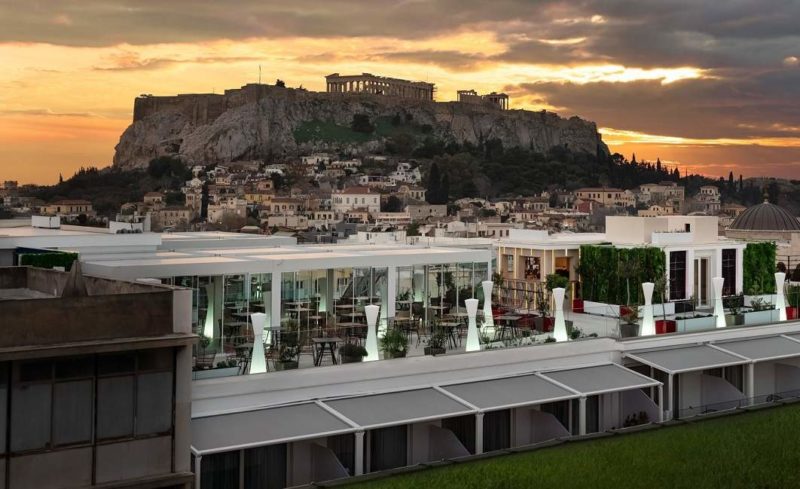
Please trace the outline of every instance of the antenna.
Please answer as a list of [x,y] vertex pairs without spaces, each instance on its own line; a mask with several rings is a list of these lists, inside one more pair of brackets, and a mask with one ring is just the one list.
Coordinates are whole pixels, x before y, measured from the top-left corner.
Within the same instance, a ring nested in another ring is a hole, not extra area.
[[258,83],[260,86],[261,82],[261,66],[259,63],[258,68],[259,74],[258,79]]

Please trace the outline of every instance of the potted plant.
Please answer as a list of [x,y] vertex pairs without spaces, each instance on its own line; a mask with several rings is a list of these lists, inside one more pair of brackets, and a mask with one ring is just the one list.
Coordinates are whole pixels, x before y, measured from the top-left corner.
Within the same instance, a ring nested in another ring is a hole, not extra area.
[[534,317],[534,324],[537,331],[544,332],[548,332],[552,331],[554,324],[554,318],[550,316],[550,294],[545,288],[540,286],[536,291],[537,301],[537,308],[539,315],[538,317]]
[[666,296],[668,281],[666,275],[661,275],[654,280],[654,290],[655,296],[659,298],[661,305],[661,319],[656,320],[656,334],[674,333],[676,330],[676,320],[667,320],[666,301]]
[[296,321],[290,320],[284,323],[283,331],[281,333],[278,345],[278,357],[275,363],[276,370],[284,370],[297,369],[299,365],[298,359],[300,348],[300,340],[298,327]]
[[728,314],[726,314],[726,324],[729,326],[738,326],[744,324],[744,315],[742,314],[742,310],[744,302],[744,297],[741,293],[736,295],[728,296],[723,299],[723,305],[728,310]]
[[787,318],[789,320],[794,320],[799,318],[800,314],[800,285],[792,285],[787,288],[787,308],[786,306]]
[[589,266],[583,262],[580,262],[575,269],[576,274],[580,277],[581,280],[576,289],[576,297],[573,298],[572,303],[572,308],[573,312],[584,313],[584,307],[583,290],[584,277],[590,274]]
[[363,346],[352,343],[347,343],[339,348],[339,353],[342,363],[357,363],[362,362],[364,357],[368,355],[367,350]]
[[446,353],[445,345],[447,340],[447,337],[444,330],[435,326],[429,338],[425,340],[424,354],[427,355],[441,355]]
[[201,335],[198,341],[198,346],[194,370],[201,370],[213,368],[213,363],[215,355],[214,351],[209,349],[212,339],[204,335]]
[[620,335],[622,338],[638,336],[639,330],[639,326],[638,322],[639,318],[639,310],[638,306],[633,306],[631,307],[627,307],[624,313],[621,311],[620,320],[621,318],[620,331]]
[[383,337],[379,339],[380,346],[380,350],[383,351],[386,358],[400,358],[406,356],[408,348],[408,338],[404,332],[401,329],[392,327],[387,329]]

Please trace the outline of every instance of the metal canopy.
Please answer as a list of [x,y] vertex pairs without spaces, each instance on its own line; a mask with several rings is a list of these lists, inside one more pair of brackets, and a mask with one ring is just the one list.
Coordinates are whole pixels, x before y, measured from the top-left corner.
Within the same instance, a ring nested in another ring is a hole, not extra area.
[[646,351],[633,351],[624,355],[629,358],[671,374],[701,370],[743,364],[748,362],[748,360],[729,352],[724,351],[709,345],[706,344]]
[[442,386],[443,389],[482,410],[497,410],[574,398],[579,397],[575,393],[539,376],[531,374],[522,376],[502,378]]
[[662,383],[616,364],[606,364],[604,365],[592,366],[545,372],[541,376],[556,382],[585,396],[614,392],[661,385]]
[[752,361],[765,361],[800,356],[800,341],[791,339],[785,336],[772,336],[768,337],[755,338],[736,341],[716,343],[714,345],[718,348],[749,359]]
[[354,432],[355,428],[317,404],[313,402],[231,414],[226,414],[192,419],[191,423],[192,441],[191,445],[196,454],[200,455],[287,442],[330,435]]
[[474,409],[460,402],[433,388],[420,389],[322,401],[328,406],[363,428],[372,428],[410,423],[474,413]]

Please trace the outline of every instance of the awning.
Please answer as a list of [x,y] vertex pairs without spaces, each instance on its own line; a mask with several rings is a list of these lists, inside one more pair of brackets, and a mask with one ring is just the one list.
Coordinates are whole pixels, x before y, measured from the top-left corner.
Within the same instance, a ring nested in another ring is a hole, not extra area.
[[800,356],[800,342],[785,336],[772,336],[768,337],[754,338],[736,341],[715,343],[716,347],[751,360],[755,362],[781,359]]
[[716,348],[706,344],[646,351],[634,351],[623,354],[627,357],[671,374],[723,367],[748,363],[748,360],[729,352],[722,351]]
[[410,423],[474,413],[475,410],[457,401],[445,394],[433,388],[420,389],[322,401],[328,406],[363,428],[373,428]]
[[537,375],[525,375],[519,376],[442,386],[443,389],[482,410],[496,410],[576,398],[577,394]]
[[605,365],[592,366],[552,371],[542,373],[543,377],[554,381],[584,396],[595,395],[661,385],[661,382],[640,374],[617,364],[603,364]]
[[354,432],[355,428],[317,404],[312,402],[246,412],[211,416],[192,419],[191,423],[192,441],[191,445],[194,452],[199,455],[268,445],[324,436]]

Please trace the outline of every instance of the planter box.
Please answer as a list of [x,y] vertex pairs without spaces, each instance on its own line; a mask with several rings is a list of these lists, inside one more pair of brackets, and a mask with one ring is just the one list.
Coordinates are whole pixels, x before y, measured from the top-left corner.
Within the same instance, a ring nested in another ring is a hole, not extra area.
[[573,299],[572,302],[572,311],[578,313],[583,313],[584,311],[584,300],[582,299]]
[[193,380],[209,379],[216,378],[235,376],[239,375],[240,368],[238,367],[214,368],[215,369],[197,370],[193,371],[192,376]]
[[661,319],[656,321],[656,334],[661,334],[672,333],[676,332],[677,326],[676,321],[672,320],[667,320]]
[[295,361],[275,361],[275,367],[277,371],[290,370],[299,368],[299,362]]
[[620,324],[620,336],[623,338],[635,337],[639,335],[640,324]]
[[775,294],[764,294],[760,295],[744,295],[744,306],[751,307],[752,301],[760,299],[765,302],[774,304],[775,300]]
[[766,324],[772,322],[778,321],[778,312],[775,308],[770,310],[754,311],[744,312],[744,325],[751,325]]
[[739,326],[744,325],[744,315],[742,314],[730,315],[732,314],[725,314],[726,322],[726,326]]
[[359,363],[363,361],[363,357],[359,356],[347,356],[341,355],[340,358],[341,358],[341,362],[342,364],[349,363]]
[[787,320],[794,320],[798,319],[798,309],[797,307],[787,306],[786,309],[787,316]]
[[424,354],[426,355],[430,355],[434,356],[438,355],[442,355],[446,353],[446,349],[444,348],[424,347]]
[[710,316],[706,317],[697,317],[686,319],[676,319],[677,331],[680,332],[688,332],[709,330],[714,329],[716,325],[716,321],[714,316]]

